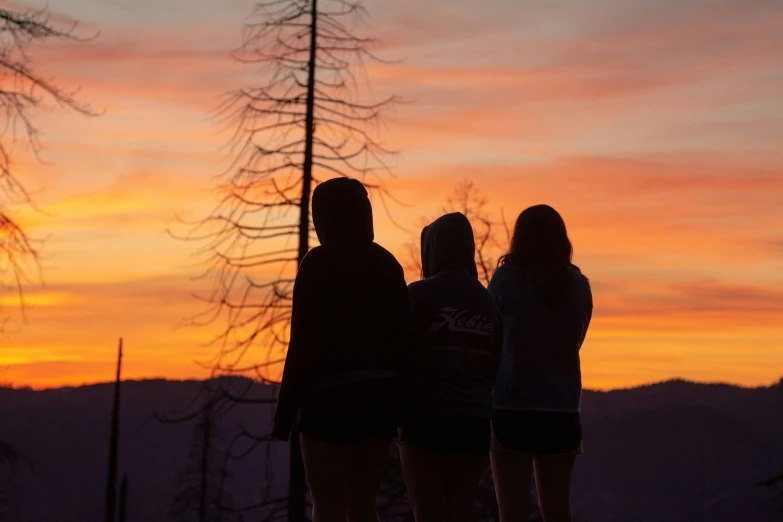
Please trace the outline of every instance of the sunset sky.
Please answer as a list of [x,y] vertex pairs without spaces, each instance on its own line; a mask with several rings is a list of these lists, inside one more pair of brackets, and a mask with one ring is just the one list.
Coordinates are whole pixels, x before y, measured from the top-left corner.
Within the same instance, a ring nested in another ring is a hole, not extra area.
[[[766,386],[783,376],[783,5],[779,0],[367,0],[371,28],[359,30],[379,38],[378,54],[400,63],[370,66],[367,72],[377,98],[394,93],[405,99],[383,127],[382,139],[401,153],[390,161],[396,177],[388,180],[389,191],[406,204],[389,209],[403,231],[377,211],[376,240],[401,257],[422,216],[434,216],[460,180],[473,180],[497,213],[501,207],[511,220],[528,205],[547,202],[563,213],[575,246],[575,261],[592,281],[595,305],[593,324],[581,354],[585,387],[608,389],[675,378]],[[183,327],[184,320],[204,309],[190,294],[204,289],[191,262],[195,245],[170,238],[165,229],[177,227],[177,217],[196,220],[214,207],[216,178],[229,164],[223,148],[228,137],[209,117],[222,92],[254,84],[255,70],[232,61],[228,53],[240,43],[242,23],[253,8],[252,0],[52,0],[23,3],[81,21],[83,35],[101,34],[89,43],[45,45],[31,51],[37,68],[69,89],[81,86],[79,97],[104,114],[90,119],[55,108],[35,115],[45,148],[38,162],[17,139],[13,164],[43,212],[20,207],[14,210],[33,236],[46,238],[43,287],[29,284],[27,322],[23,322],[9,293],[0,294],[1,311],[11,315],[10,332],[0,333],[0,381],[42,387],[111,380],[118,336],[126,340],[125,378],[205,376],[196,362],[208,359],[215,349],[205,345],[217,327]]]

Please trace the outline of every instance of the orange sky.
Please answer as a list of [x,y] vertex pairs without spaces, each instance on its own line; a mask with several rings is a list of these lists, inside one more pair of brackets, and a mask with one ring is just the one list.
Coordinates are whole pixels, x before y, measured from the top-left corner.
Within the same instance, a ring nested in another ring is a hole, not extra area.
[[[594,321],[583,350],[584,383],[591,388],[613,388],[677,377],[755,385],[768,384],[783,376],[783,100],[780,89],[783,78],[783,7],[776,0],[697,0],[686,2],[591,0],[580,2],[432,0],[366,1],[382,56],[403,62],[369,69],[375,97],[396,93],[405,99],[383,130],[384,141],[402,153],[391,162],[396,175],[387,185],[405,205],[392,206],[393,218],[412,232],[399,231],[379,210],[376,240],[404,258],[404,246],[423,216],[434,216],[460,179],[476,182],[496,213],[502,207],[511,220],[527,205],[548,202],[564,214],[575,246],[575,261],[592,280],[595,297]],[[20,143],[15,149],[15,168],[46,214],[19,207],[15,211],[36,237],[47,237],[43,287],[27,286],[30,307],[24,324],[9,293],[0,294],[0,305],[10,317],[9,332],[0,334],[0,381],[40,387],[110,380],[118,336],[126,338],[126,378],[204,376],[196,361],[206,361],[215,350],[205,345],[217,327],[183,327],[184,319],[204,309],[190,294],[206,288],[191,265],[194,245],[169,238],[165,231],[180,218],[202,217],[215,203],[214,178],[226,168],[225,135],[208,117],[223,91],[252,84],[254,71],[229,60],[253,1],[161,0],[48,0],[52,11],[84,22],[87,34],[99,28],[101,35],[90,43],[47,45],[32,52],[38,68],[68,87],[82,86],[80,96],[105,114],[87,119],[55,110],[36,116],[46,148],[39,163]]]

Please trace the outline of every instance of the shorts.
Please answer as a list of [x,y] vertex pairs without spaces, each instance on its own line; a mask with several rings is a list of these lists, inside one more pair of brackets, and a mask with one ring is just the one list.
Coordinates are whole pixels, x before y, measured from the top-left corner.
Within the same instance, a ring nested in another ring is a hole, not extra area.
[[409,420],[399,429],[400,445],[410,444],[424,451],[434,453],[445,452],[487,453],[490,449],[491,427],[491,420],[487,418],[438,416],[418,417]]
[[579,455],[583,453],[582,438],[582,426],[579,412],[537,411],[530,410],[518,411],[497,409],[493,411],[491,450],[497,451],[527,454],[534,456],[551,455]]
[[400,404],[399,384],[397,378],[385,378],[359,381],[319,391],[300,411],[296,430],[311,439],[335,444],[352,445],[360,438],[393,438],[397,433]]

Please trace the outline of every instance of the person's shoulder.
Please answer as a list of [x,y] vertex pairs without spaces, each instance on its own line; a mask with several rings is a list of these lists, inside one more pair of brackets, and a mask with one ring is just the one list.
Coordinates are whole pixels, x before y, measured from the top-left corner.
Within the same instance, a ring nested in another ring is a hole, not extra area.
[[302,260],[300,265],[300,269],[306,265],[311,265],[317,263],[322,260],[327,256],[327,253],[323,246],[318,245],[309,250]]
[[467,273],[455,272],[442,272],[433,276],[408,284],[409,293],[417,294],[428,292],[438,294],[444,292],[448,293],[449,295],[454,294],[462,295],[474,300],[486,297],[491,300],[492,298],[490,293],[487,289],[476,277]]
[[437,292],[437,291],[434,287],[436,283],[431,276],[430,278],[422,279],[408,284],[408,293],[410,298],[414,300],[418,300],[423,297]]
[[396,261],[396,259],[391,252],[390,252],[385,248],[376,242],[372,242],[369,247],[373,252],[373,253],[377,255],[391,258]]
[[590,281],[578,268],[574,267],[573,284],[577,295],[581,302],[586,302],[588,307],[592,308],[593,299]]
[[472,282],[472,290],[473,294],[477,300],[480,300],[484,306],[488,306],[494,309],[497,308],[497,304],[495,298],[487,285],[486,287],[477,279]]
[[590,290],[590,281],[587,276],[583,273],[577,268],[573,268],[573,276],[575,282],[580,288]]
[[576,280],[581,284],[588,287],[590,286],[590,281],[588,277],[579,271],[575,276]]
[[505,263],[497,267],[492,276],[490,282],[497,280],[503,280],[508,278],[519,277],[522,273],[521,268],[515,265],[509,263]]
[[519,279],[522,273],[520,268],[515,265],[507,263],[499,266],[494,272],[491,278],[488,287],[489,292],[494,295],[501,291],[499,290],[509,285],[508,283]]
[[411,292],[415,292],[427,287],[428,285],[427,280],[425,279],[420,279],[422,280],[415,281],[409,284],[408,285],[408,290]]
[[321,269],[328,261],[328,251],[321,246],[317,246],[308,251],[308,252],[304,257],[298,268],[297,277],[300,279],[308,274]]
[[465,272],[463,273],[455,274],[456,276],[453,281],[448,281],[446,284],[451,287],[457,287],[461,288],[475,296],[491,295],[486,286],[481,281],[479,278]]
[[377,243],[373,242],[370,247],[370,251],[374,257],[380,261],[393,267],[397,269],[402,273],[403,269],[401,265],[394,255],[386,249]]

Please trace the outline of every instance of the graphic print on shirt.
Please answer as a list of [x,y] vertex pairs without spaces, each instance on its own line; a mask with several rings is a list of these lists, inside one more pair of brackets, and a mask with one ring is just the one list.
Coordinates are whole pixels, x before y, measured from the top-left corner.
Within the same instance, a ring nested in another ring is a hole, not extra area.
[[487,318],[479,314],[468,317],[469,309],[459,309],[449,306],[440,309],[440,312],[428,330],[434,332],[446,326],[449,331],[454,332],[459,332],[470,333],[483,336],[490,336],[493,332],[493,325]]

